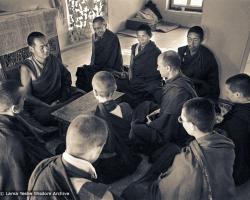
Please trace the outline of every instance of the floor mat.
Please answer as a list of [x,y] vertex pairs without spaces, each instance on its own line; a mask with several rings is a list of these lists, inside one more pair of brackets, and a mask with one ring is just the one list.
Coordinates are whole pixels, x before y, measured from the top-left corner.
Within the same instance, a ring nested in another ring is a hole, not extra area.
[[[157,26],[155,31],[157,32],[166,33],[173,30],[177,29],[180,26],[178,25],[173,24],[159,23]],[[131,37],[135,38],[137,37],[136,35],[136,31],[128,29],[124,29],[124,30],[118,32],[118,34]]]

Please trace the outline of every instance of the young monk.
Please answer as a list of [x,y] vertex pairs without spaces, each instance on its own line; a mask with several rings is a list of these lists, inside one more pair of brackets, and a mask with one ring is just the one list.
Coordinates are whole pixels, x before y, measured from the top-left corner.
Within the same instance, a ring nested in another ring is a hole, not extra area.
[[[98,117],[86,115],[80,115],[72,121],[68,129],[66,137],[66,151],[61,155],[44,160],[36,167],[29,181],[28,191],[53,192],[69,193],[64,195],[58,196],[52,194],[45,197],[48,200],[62,199],[69,200],[77,200],[81,199],[88,200],[94,199],[105,200],[109,200],[118,199],[108,190],[108,186],[92,182],[94,180],[98,178],[98,174],[92,164],[97,160],[106,142],[108,135],[108,128],[106,122]],[[33,200],[40,199],[44,199],[44,196],[34,195],[27,198]]]
[[[158,69],[162,77],[165,81],[165,85],[155,91],[154,95],[160,106],[160,109],[156,110],[159,107],[151,102],[146,102],[137,107],[134,113],[133,117],[132,126],[130,134],[132,140],[137,147],[141,147],[142,152],[151,154],[154,151],[165,145],[166,143],[171,142],[175,143],[183,147],[189,137],[185,131],[179,123],[177,119],[180,114],[183,103],[192,98],[196,96],[191,80],[182,74],[180,68],[181,61],[179,55],[174,51],[167,51],[158,56]],[[153,114],[157,116],[152,119],[152,111],[154,111]]]
[[194,26],[188,30],[187,39],[188,45],[178,48],[178,52],[181,58],[181,69],[184,74],[190,78],[191,78],[195,86],[198,96],[205,97],[209,98],[215,101],[217,101],[220,93],[219,82],[218,64],[212,52],[206,47],[202,43],[204,36],[204,32],[202,28],[198,26]]
[[61,62],[61,61],[50,53],[50,48],[47,37],[43,33],[39,32],[31,32],[27,38],[27,42],[31,55],[29,58],[25,59],[20,68],[20,78],[22,86],[25,88],[26,96],[26,100],[24,108],[28,112],[41,123],[44,125],[51,125],[54,121],[54,125],[56,123],[50,115],[54,111],[64,105],[66,101],[68,101],[74,97],[75,98],[79,97],[81,94],[77,95],[72,93],[71,86],[72,82],[70,73],[67,69]]
[[161,51],[151,39],[152,35],[151,28],[147,25],[140,25],[136,31],[138,43],[132,45],[131,50],[131,58],[130,65],[128,74],[124,71],[120,77],[125,79],[118,79],[117,82],[118,86],[118,90],[127,93],[127,97],[126,101],[128,101],[133,107],[137,105],[146,99],[152,99],[155,88],[159,87],[161,83],[161,77],[159,71],[157,71],[157,57],[160,55]]
[[234,104],[231,110],[224,116],[224,120],[217,126],[219,127],[227,132],[229,138],[232,139],[235,145],[235,152],[236,156],[234,164],[234,170],[233,174],[236,185],[240,185],[250,180],[250,79],[249,75],[245,74],[239,74],[231,77],[226,80],[226,84],[225,86],[227,99]]
[[212,130],[215,124],[215,106],[210,100],[196,97],[186,102],[183,106],[179,120],[180,122],[188,133],[195,138],[190,144],[182,149],[180,153],[176,155],[172,165],[165,173],[160,176],[158,181],[146,188],[142,191],[138,190],[128,193],[126,199],[149,200],[163,200],[186,199],[199,200],[220,199],[235,200],[235,186],[232,175],[233,171],[233,164],[235,156],[234,151],[234,145],[232,141],[226,137]]
[[[12,81],[0,82],[0,191],[4,192],[27,191],[28,179],[32,171],[39,162],[43,159],[52,155],[45,149],[43,144],[38,142],[36,139],[26,126],[26,124],[22,121],[20,119],[18,115],[22,111],[24,99],[23,91],[22,91],[17,82]],[[7,196],[3,199],[13,199],[13,196]]]
[[123,102],[119,104],[113,100],[113,95],[117,88],[115,79],[111,73],[105,71],[101,71],[96,73],[92,81],[93,91],[96,98],[99,102],[97,109],[95,114],[103,119],[107,122],[109,129],[109,134],[108,139],[102,152],[100,157],[95,164],[99,176],[98,180],[105,183],[110,183],[131,173],[135,171],[141,159],[133,154],[129,146],[129,140],[128,136],[130,131],[131,126],[130,126],[132,114],[132,110],[128,104]]

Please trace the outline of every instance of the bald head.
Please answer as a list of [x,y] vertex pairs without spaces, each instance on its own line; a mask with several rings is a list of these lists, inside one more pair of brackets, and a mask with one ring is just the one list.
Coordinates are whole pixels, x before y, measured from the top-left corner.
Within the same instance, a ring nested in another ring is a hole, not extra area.
[[[88,160],[89,158],[90,153],[91,155],[91,159],[97,159],[106,141],[108,134],[108,128],[106,122],[100,118],[96,116],[92,115],[80,115],[74,119],[71,123],[68,129],[66,137],[66,151],[73,156],[81,158]],[[93,152],[97,150],[99,152]],[[97,158],[94,157],[97,156]]]
[[116,82],[115,79],[111,73],[106,71],[101,71],[97,73],[96,73],[93,78],[92,81],[92,86],[95,93],[99,96],[107,98],[108,97],[112,96],[114,92],[117,88]]
[[4,81],[0,83],[0,111],[4,111],[8,110],[11,106],[16,105],[17,105],[20,103],[22,96],[20,91],[20,87],[18,82],[10,80],[6,81]]
[[174,50],[170,50],[165,52],[164,52],[159,56],[162,60],[165,65],[165,66],[169,66],[172,70],[180,70],[181,60],[177,52],[173,51]]

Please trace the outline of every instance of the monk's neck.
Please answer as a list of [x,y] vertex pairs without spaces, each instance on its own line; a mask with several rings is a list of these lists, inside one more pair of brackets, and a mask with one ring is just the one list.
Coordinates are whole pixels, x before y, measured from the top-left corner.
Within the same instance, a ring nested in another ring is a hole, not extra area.
[[170,80],[168,79],[173,79],[180,75],[180,71],[172,71],[169,75],[167,79]]
[[38,62],[39,64],[44,65],[45,61],[45,59],[38,58],[34,56],[32,56],[34,60]]
[[190,55],[192,56],[196,54],[199,50],[199,48],[197,48],[193,50],[189,49]]

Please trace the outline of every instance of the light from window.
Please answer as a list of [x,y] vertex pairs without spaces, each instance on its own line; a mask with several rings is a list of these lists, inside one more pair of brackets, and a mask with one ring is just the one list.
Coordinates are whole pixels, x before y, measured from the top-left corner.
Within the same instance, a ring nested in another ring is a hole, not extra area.
[[184,10],[199,11],[203,8],[202,7],[203,0],[171,0],[170,3],[170,7],[171,9],[182,10]]
[[193,6],[202,7],[202,4],[203,0],[191,0],[190,5]]
[[187,0],[174,0],[174,4],[177,5],[187,5]]

